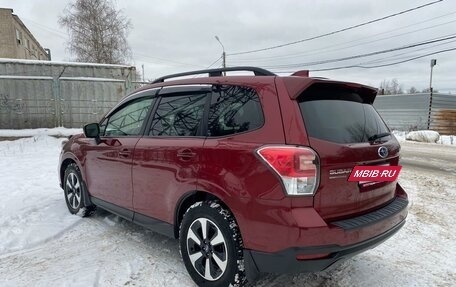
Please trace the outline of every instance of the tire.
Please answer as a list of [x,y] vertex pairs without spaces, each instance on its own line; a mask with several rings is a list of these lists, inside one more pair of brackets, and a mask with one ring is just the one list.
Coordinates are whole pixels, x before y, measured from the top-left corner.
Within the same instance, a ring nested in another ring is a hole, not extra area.
[[83,183],[82,178],[80,171],[78,167],[75,163],[71,163],[73,164],[69,164],[65,170],[64,179],[63,183],[64,195],[67,207],[71,214],[77,214],[83,217],[86,217],[91,215],[95,209],[95,206],[92,205],[88,206],[84,206],[84,197],[86,193],[84,189],[85,188]]
[[[237,224],[231,212],[215,201],[206,201],[193,204],[185,213],[179,231],[180,250],[185,265],[188,272],[194,281],[199,286],[244,286],[247,282],[244,267],[242,238]],[[206,231],[204,234],[202,226],[206,226]]]

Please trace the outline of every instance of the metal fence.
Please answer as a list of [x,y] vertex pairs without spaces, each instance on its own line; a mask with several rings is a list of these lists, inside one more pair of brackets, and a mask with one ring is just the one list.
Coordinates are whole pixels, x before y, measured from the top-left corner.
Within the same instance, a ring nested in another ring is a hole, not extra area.
[[135,67],[129,66],[71,63],[4,59],[0,59],[0,129],[15,129],[53,127],[59,126],[72,127],[80,127],[86,123],[97,121],[126,94],[137,87]]
[[430,101],[430,93],[422,93],[420,94],[386,95],[377,96],[374,105],[383,118],[392,129],[407,131],[413,130],[428,129],[435,130],[442,134],[451,135],[456,134],[456,95],[435,93],[433,94],[432,99],[431,113],[429,115]]

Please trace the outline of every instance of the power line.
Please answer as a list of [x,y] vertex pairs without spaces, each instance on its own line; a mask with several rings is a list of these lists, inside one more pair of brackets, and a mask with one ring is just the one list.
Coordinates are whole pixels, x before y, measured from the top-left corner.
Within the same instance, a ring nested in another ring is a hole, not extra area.
[[[347,41],[322,47],[304,52],[297,53],[284,55],[272,56],[262,57],[243,59],[238,59],[235,61],[242,61],[240,62],[249,61],[255,61],[269,59],[282,58],[286,58],[301,55],[310,55],[309,52],[320,51],[324,50],[328,51],[337,50],[341,50],[332,48],[342,46],[345,44],[350,44],[381,35],[390,33],[398,30],[402,30],[407,28],[421,24],[445,17],[456,14],[456,11],[452,11],[452,12],[437,16],[437,17],[430,18],[426,20],[417,22],[404,26],[374,34],[366,37],[363,37],[359,39],[351,41]],[[443,24],[438,24],[441,25],[447,24],[453,22],[452,20],[451,22],[447,22]],[[435,27],[436,26],[431,26],[423,28],[423,29]]]
[[[52,33],[64,39],[67,39],[68,35],[58,30],[41,24],[29,19],[22,17],[20,18],[23,19],[33,24],[28,26],[35,26],[50,33]],[[152,59],[163,62],[167,62],[179,65],[190,66],[198,67],[202,67],[204,66],[200,65],[185,63],[163,58],[153,57],[145,54],[137,53],[133,53],[138,56],[139,56],[139,59],[144,58],[142,59],[147,58]],[[156,62],[150,62],[142,60],[142,62],[154,64],[156,64]],[[66,35],[67,37],[62,36],[62,35]]]
[[307,66],[318,65],[337,62],[355,59],[372,56],[401,50],[408,49],[421,46],[444,41],[456,38],[455,34],[449,34],[451,35],[442,36],[445,38],[433,39],[425,41],[394,48],[383,50],[362,54],[345,57],[333,59],[304,63],[292,64],[281,65],[265,66],[265,68],[289,68]]
[[217,63],[217,62],[221,60],[223,56],[220,56],[220,57],[208,66],[207,65],[206,69],[212,68],[211,67]]
[[[204,69],[208,69],[210,68],[218,62],[224,57],[222,56],[220,56],[220,57]],[[190,78],[193,78],[191,79],[196,78],[202,77],[205,75],[200,74],[196,74]],[[221,63],[221,67],[223,68],[223,63]]]
[[451,48],[429,53],[414,57],[404,60],[391,63],[378,65],[372,66],[360,66],[360,68],[368,69],[375,68],[390,66],[399,64],[411,61],[425,57],[433,55],[438,54],[444,53],[456,50],[456,46],[455,48]]
[[348,27],[319,35],[303,39],[287,43],[273,46],[259,49],[244,51],[227,54],[231,56],[238,55],[254,53],[264,51],[280,48],[296,44],[313,40],[325,37],[343,32],[367,25],[400,15],[420,9],[443,1],[445,0],[437,0],[429,3],[418,6],[392,14],[379,18]]
[[344,69],[353,68],[357,68],[368,69],[377,68],[395,65],[403,63],[412,61],[418,59],[433,55],[438,54],[444,53],[456,50],[456,46],[455,48],[451,48],[437,51],[410,58],[406,59],[407,60],[398,61],[386,64],[376,65],[372,66],[354,65],[336,67],[330,68],[318,69],[308,70],[313,72],[318,71],[327,71]]
[[[400,53],[377,59],[374,59],[366,62],[360,63],[362,64],[366,64],[381,63],[387,61],[405,59],[403,58],[410,58],[410,52],[403,52],[405,53]],[[423,47],[418,49],[413,50],[412,52],[415,53],[419,51],[427,50],[440,46],[442,46],[450,44],[456,42],[456,39],[447,42],[441,43],[427,47]],[[408,56],[404,57],[404,55]]]
[[[208,69],[214,65],[219,61],[221,60],[223,56],[220,56],[219,58],[212,63],[207,67],[205,68]],[[192,77],[193,78],[203,77],[202,76],[201,74],[197,74]]]
[[65,33],[61,31],[44,25],[36,22],[32,20],[22,17],[21,18],[21,19],[32,24],[27,26],[34,26],[45,31],[49,33],[51,33],[61,38],[66,39],[68,38],[68,34]]
[[[456,20],[452,20],[447,22],[441,23],[402,33],[393,35],[370,41],[367,41],[356,44],[351,43],[361,41],[365,39],[371,38],[379,35],[398,30],[405,28],[403,27],[399,28],[380,33],[359,39],[355,41],[348,41],[328,46],[299,53],[286,55],[274,56],[258,58],[241,59],[237,59],[236,62],[248,62],[262,60],[267,61],[271,61],[279,59],[292,58],[297,58],[298,55],[302,55],[307,56],[320,54],[329,52],[334,51],[339,51],[359,46],[373,43],[394,38],[404,35],[406,35],[438,27],[456,22]],[[453,12],[449,14],[456,14],[456,12]],[[334,48],[342,46],[344,48]],[[407,28],[414,25],[408,25]],[[420,23],[428,22],[429,21],[424,21]],[[346,44],[352,44],[347,46]]]
[[166,66],[187,66],[201,67],[203,66],[199,66],[190,64],[179,63],[173,62],[168,62],[168,64],[166,60],[161,60],[155,61],[145,60],[145,58],[141,57],[136,57],[135,55],[134,59],[139,60],[137,61],[151,64],[162,64]]
[[416,52],[428,50],[432,50],[437,47],[442,46],[443,46],[456,42],[456,39],[452,39],[454,40],[443,42],[444,43],[439,42],[438,44],[422,47],[412,50],[414,51],[409,51],[401,53],[395,54],[380,58],[378,58],[366,61],[359,64],[357,65],[371,64],[376,63],[380,63],[388,61],[395,60],[407,59],[411,57],[411,53],[417,54],[416,53]]
[[[176,61],[169,59],[162,58],[151,56],[145,54],[134,52],[133,53],[133,54],[136,59],[138,55],[139,57],[139,59],[143,58],[151,59],[163,62],[167,62],[179,65],[188,66],[200,67],[200,68],[205,66],[200,65],[187,63]],[[156,62],[148,62],[143,60],[143,62],[156,64]]]

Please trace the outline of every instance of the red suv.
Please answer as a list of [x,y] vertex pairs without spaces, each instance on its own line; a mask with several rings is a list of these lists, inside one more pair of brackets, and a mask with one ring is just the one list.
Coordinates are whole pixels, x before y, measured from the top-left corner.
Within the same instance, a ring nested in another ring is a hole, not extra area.
[[[189,72],[163,77],[125,97],[98,123],[85,125],[83,134],[72,137],[62,149],[59,170],[61,182],[69,212],[87,215],[97,206],[158,232],[179,239],[182,257],[189,274],[199,286],[241,285],[256,278],[260,272],[303,272],[324,270],[336,262],[373,247],[390,237],[404,225],[407,214],[408,196],[397,182],[348,182],[347,178],[355,165],[398,165],[400,146],[372,105],[376,95],[376,89],[358,84],[307,77],[300,71],[290,76],[278,76],[263,69],[251,67],[239,67]],[[226,71],[250,70],[255,75],[245,76],[235,75],[225,76]],[[206,73],[207,77],[181,78]]]

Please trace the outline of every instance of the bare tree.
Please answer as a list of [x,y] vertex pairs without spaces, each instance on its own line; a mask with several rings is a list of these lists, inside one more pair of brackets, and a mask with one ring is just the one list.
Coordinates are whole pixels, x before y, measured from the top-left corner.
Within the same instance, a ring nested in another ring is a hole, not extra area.
[[380,83],[379,92],[380,95],[388,95],[403,94],[403,89],[401,83],[400,85],[397,79],[392,79],[391,81],[388,80],[384,80]]
[[409,88],[408,93],[411,94],[415,94],[420,92],[413,86]]
[[[420,92],[425,93],[430,93],[430,88],[425,88]],[[433,88],[433,93],[438,93],[439,91],[438,90]]]
[[125,17],[122,10],[116,10],[114,3],[110,0],[74,0],[65,9],[62,16],[59,19],[59,24],[67,29],[70,35],[69,43],[67,43],[69,51],[75,56],[75,60],[79,62],[90,62],[112,64],[126,64],[131,57],[131,51],[128,44],[127,39],[128,34],[132,26],[130,20]]

